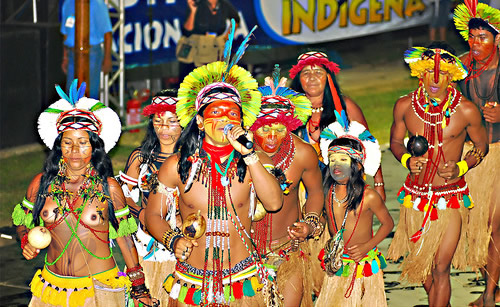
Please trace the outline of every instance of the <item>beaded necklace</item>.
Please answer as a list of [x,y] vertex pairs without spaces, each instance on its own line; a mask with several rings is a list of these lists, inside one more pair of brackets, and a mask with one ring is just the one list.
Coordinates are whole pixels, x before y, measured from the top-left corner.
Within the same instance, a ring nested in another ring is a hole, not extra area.
[[[234,179],[237,169],[237,159],[234,158],[234,150],[232,145],[221,147],[213,146],[204,142],[200,156],[203,162],[202,171],[202,183],[208,184],[208,199],[207,228],[205,233],[206,239],[204,271],[202,285],[202,301],[206,303],[210,300],[208,296],[213,293],[215,302],[219,304],[225,303],[224,295],[223,274],[223,265],[226,252],[229,265],[231,268],[231,262],[229,240],[229,221],[228,217],[229,213],[226,197],[226,188],[231,186],[231,180]],[[212,264],[213,276],[207,276],[210,250],[212,253]],[[220,158],[229,155],[227,160],[221,163]],[[209,290],[212,285],[212,291]]]
[[[423,175],[423,185],[418,184],[421,175],[415,175],[413,180],[410,180],[410,186],[417,189],[422,193],[427,193],[429,200],[432,198],[432,183],[437,173],[439,163],[446,161],[443,150],[443,130],[449,122],[451,116],[456,110],[460,103],[462,97],[461,93],[451,86],[448,89],[446,101],[440,104],[435,101],[430,100],[428,96],[423,93],[425,90],[420,86],[412,95],[412,107],[416,114],[424,123],[424,137],[428,140],[429,148],[427,153],[428,161],[427,166]],[[412,236],[412,240],[420,236],[424,225],[425,225],[430,214],[426,214],[423,221],[421,229]],[[434,158],[434,153],[436,141],[436,134],[437,136],[438,152]],[[426,211],[429,212],[433,211],[432,208]]]
[[276,167],[281,169],[285,174],[288,169],[291,164],[292,164],[296,150],[292,135],[289,131],[284,139],[278,150],[278,152],[271,157],[273,163]]
[[[103,202],[109,197],[97,189],[102,181],[98,176],[96,171],[90,163],[84,176],[84,181],[81,185],[76,193],[71,192],[66,190],[65,184],[68,178],[65,174],[66,167],[64,161],[61,159],[59,170],[51,185],[50,191],[44,196],[53,198],[57,205],[56,221],[47,227],[49,231],[60,225],[64,221],[72,233],[59,256],[53,262],[49,262],[46,253],[45,258],[45,262],[47,266],[53,265],[61,258],[68,248],[73,238],[76,238],[85,251],[92,256],[98,259],[105,260],[111,258],[113,254],[111,248],[109,256],[101,257],[96,255],[89,250],[77,235],[77,231],[78,225],[82,225],[92,233],[96,238],[102,242],[109,244],[109,240],[104,240],[99,237],[97,233],[109,233],[108,229],[103,231],[94,229],[81,221],[82,213],[87,204],[92,202],[96,198]],[[70,224],[67,218],[69,214],[73,215],[77,221],[74,227]],[[77,207],[75,206],[80,197],[83,203]],[[57,220],[57,213],[62,214],[61,218]],[[69,199],[73,196],[72,200]]]

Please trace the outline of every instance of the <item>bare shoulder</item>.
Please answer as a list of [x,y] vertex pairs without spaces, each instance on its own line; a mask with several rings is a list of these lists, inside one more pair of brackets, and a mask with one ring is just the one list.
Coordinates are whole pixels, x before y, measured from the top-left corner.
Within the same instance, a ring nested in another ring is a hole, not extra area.
[[460,61],[465,65],[468,65],[469,59],[469,52],[467,52],[463,53],[463,54],[459,56]]
[[30,201],[30,202],[34,202],[36,201],[36,197],[38,193],[43,173],[38,173],[40,174],[35,175],[31,182],[30,183],[27,189],[26,195],[26,199]]
[[142,160],[142,156],[140,151],[140,147],[139,147],[135,149],[134,149],[130,155],[128,159],[126,168],[129,169],[138,169]]
[[120,190],[121,192],[121,187],[120,185],[115,178],[111,177],[108,177],[107,180],[109,187],[110,193],[116,192],[116,190]]
[[158,175],[159,180],[165,184],[168,182],[173,182],[171,181],[178,177],[178,172],[179,154],[174,154],[167,158],[161,166]]
[[307,155],[308,157],[311,155],[316,157],[317,156],[316,152],[314,148],[310,143],[306,142],[300,138],[296,135],[292,133],[292,137],[294,141],[294,144],[298,153],[301,155]]
[[367,185],[364,192],[363,199],[367,208],[372,206],[374,204],[378,204],[382,202],[383,204],[383,201],[379,193],[370,186]]
[[460,105],[457,109],[457,113],[458,112],[470,122],[475,120],[480,120],[481,118],[481,114],[476,104],[469,100],[464,96],[462,94]]

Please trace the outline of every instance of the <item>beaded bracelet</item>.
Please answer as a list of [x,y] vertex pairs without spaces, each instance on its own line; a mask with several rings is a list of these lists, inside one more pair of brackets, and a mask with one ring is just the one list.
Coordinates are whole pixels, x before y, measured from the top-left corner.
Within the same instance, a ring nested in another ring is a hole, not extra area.
[[251,153],[242,156],[244,161],[247,166],[257,163],[259,160],[259,158],[255,151],[252,151]]
[[318,213],[314,212],[308,212],[304,217],[304,222],[310,226],[313,230],[309,237],[311,237],[317,240],[323,231],[325,226],[321,224],[319,220],[320,218]]
[[375,182],[374,185],[375,187],[379,187],[384,186],[384,182]]
[[475,167],[479,164],[480,164],[483,159],[484,159],[485,155],[481,150],[475,147],[474,148],[470,150],[465,154],[464,158],[465,160],[470,156],[474,156],[474,157],[476,160],[475,164],[471,167]]
[[182,236],[181,232],[179,228],[175,228],[174,230],[170,230],[166,231],[163,235],[162,242],[166,249],[172,253],[174,253],[174,245],[176,240],[182,237]]

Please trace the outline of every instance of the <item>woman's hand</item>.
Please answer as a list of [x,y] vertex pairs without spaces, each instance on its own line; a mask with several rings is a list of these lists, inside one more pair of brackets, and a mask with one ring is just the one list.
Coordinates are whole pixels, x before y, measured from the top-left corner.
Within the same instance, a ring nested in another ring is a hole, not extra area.
[[31,260],[37,256],[39,254],[40,250],[33,247],[30,243],[26,243],[23,249],[22,254],[27,260]]

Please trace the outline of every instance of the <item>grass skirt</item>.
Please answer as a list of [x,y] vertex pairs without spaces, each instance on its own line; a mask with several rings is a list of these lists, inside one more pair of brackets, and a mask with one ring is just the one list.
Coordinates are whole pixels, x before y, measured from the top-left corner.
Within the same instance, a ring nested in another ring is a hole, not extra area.
[[276,279],[279,291],[282,295],[287,296],[283,291],[286,286],[288,280],[298,275],[302,280],[302,297],[301,306],[306,307],[313,306],[312,298],[311,285],[313,276],[310,271],[312,256],[309,250],[309,244],[306,242],[300,243],[298,251],[294,252],[291,251],[291,240],[287,237],[271,242],[272,253],[270,250],[266,258],[265,263],[271,266],[273,270],[277,272]]
[[387,306],[386,297],[384,287],[383,273],[381,271],[368,277],[355,278],[354,283],[354,287],[351,294],[348,299],[344,296],[350,285],[353,278],[352,274],[356,274],[355,270],[352,270],[348,277],[337,276],[329,277],[324,274],[324,280],[322,290],[315,304],[316,306],[347,307],[360,307],[364,306],[369,307],[383,307]]
[[402,268],[401,279],[406,280],[411,283],[423,283],[431,272],[435,264],[435,256],[441,243],[442,238],[453,213],[453,210],[459,210],[462,221],[462,227],[459,241],[454,255],[452,261],[452,265],[459,270],[464,270],[467,266],[466,252],[467,230],[468,224],[467,222],[469,210],[463,206],[458,209],[451,209],[439,210],[439,219],[427,222],[426,228],[421,237],[415,244],[409,238],[421,228],[425,213],[401,205],[399,222],[392,242],[389,248],[387,256],[388,259],[397,260],[401,257],[405,257],[402,264]]
[[[491,232],[491,225],[488,226],[488,221],[489,211],[499,207],[500,198],[495,195],[498,191],[498,183],[500,180],[500,143],[489,144],[489,151],[484,160],[476,167],[468,171],[465,176],[472,197],[475,203],[474,209],[470,211],[469,220],[469,239],[468,237],[469,246],[473,247],[468,250],[468,264],[470,268],[476,270],[486,265]],[[474,147],[470,143],[466,143],[464,147],[464,154]]]

